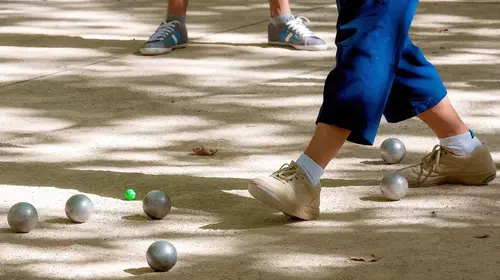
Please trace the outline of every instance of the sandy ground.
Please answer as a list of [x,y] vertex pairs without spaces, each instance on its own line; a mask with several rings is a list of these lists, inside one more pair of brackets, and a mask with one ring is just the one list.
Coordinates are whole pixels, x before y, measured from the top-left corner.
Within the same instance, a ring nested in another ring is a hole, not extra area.
[[[0,279],[66,279],[432,279],[500,279],[500,179],[485,187],[449,186],[413,190],[400,202],[387,202],[379,198],[378,182],[384,172],[418,160],[437,143],[431,132],[415,119],[395,126],[382,122],[376,147],[347,145],[325,173],[320,220],[308,222],[292,221],[250,198],[245,186],[249,178],[270,173],[289,160],[296,158],[307,144],[321,100],[323,80],[334,64],[335,6],[332,1],[292,0],[294,11],[312,20],[312,28],[329,42],[331,49],[325,52],[301,52],[266,46],[268,10],[265,1],[192,1],[188,24],[192,43],[189,48],[159,57],[144,57],[133,54],[155,28],[165,13],[165,1],[137,0],[55,0],[31,1],[3,0],[0,9]],[[452,101],[479,138],[490,147],[496,162],[500,164],[500,36],[499,1],[421,1],[411,35],[437,67],[448,87]],[[156,188],[167,192],[175,206],[166,220],[150,221],[142,212],[140,201],[123,201],[125,189],[134,187],[139,197]],[[6,213],[11,205],[22,200],[36,205],[40,216],[39,226],[29,234],[14,234],[7,228]],[[145,259],[146,249],[154,240],[168,239],[179,251],[179,260],[173,271],[153,274]],[[97,207],[91,221],[81,225],[70,224],[64,214],[64,202],[74,193],[87,193]],[[404,163],[393,167],[380,164],[378,144],[390,135],[401,138],[409,148]],[[190,149],[203,145],[220,150],[214,158],[188,156]],[[363,258],[376,262],[351,261],[350,257]],[[489,238],[474,238],[487,233]]]

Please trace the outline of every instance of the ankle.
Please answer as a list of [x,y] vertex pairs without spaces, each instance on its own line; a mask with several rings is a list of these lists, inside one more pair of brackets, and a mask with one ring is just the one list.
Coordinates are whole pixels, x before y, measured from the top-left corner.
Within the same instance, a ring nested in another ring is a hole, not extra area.
[[470,130],[464,133],[444,138],[440,138],[440,145],[450,150],[455,154],[461,156],[469,155],[477,148],[482,145],[480,141],[475,136],[473,132]]
[[174,21],[178,21],[182,23],[183,24],[187,23],[186,22],[186,16],[184,15],[167,14],[166,22],[167,20],[167,22]]
[[270,22],[271,24],[275,25],[287,23],[287,22],[295,19],[293,15],[294,14],[289,13],[285,13],[280,15],[271,17]]
[[316,186],[319,184],[320,179],[324,172],[324,169],[305,154],[302,154],[297,160],[296,162],[301,168],[304,172],[308,179],[311,184],[311,185]]

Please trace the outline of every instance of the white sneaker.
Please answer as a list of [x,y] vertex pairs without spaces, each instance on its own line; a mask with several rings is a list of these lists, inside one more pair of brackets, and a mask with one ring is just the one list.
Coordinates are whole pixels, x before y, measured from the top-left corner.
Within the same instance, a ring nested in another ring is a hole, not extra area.
[[255,179],[250,182],[247,189],[254,198],[268,205],[281,211],[288,216],[299,218],[305,220],[312,220],[318,218],[320,202],[321,185],[312,186],[304,172],[293,160],[290,164],[283,165],[280,169],[269,176]]

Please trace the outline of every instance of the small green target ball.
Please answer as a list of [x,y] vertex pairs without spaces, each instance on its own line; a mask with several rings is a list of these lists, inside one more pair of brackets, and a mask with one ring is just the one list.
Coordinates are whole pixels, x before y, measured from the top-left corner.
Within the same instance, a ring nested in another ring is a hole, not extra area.
[[133,189],[130,189],[126,190],[125,194],[125,198],[128,200],[135,200],[136,196],[136,194],[134,190]]

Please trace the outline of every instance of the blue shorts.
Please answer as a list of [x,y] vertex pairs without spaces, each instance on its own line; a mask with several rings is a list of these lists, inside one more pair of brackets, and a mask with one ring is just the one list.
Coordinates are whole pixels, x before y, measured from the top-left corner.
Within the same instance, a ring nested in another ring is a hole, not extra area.
[[409,29],[418,5],[418,0],[337,0],[339,15],[337,23],[337,33],[335,42],[337,46],[336,65],[327,77],[324,88],[324,98],[316,123],[335,125],[352,131],[347,141],[365,145],[373,145],[382,115],[390,122],[395,123],[411,118],[437,105],[448,94],[434,66],[426,60],[420,49],[412,43],[408,35]]

